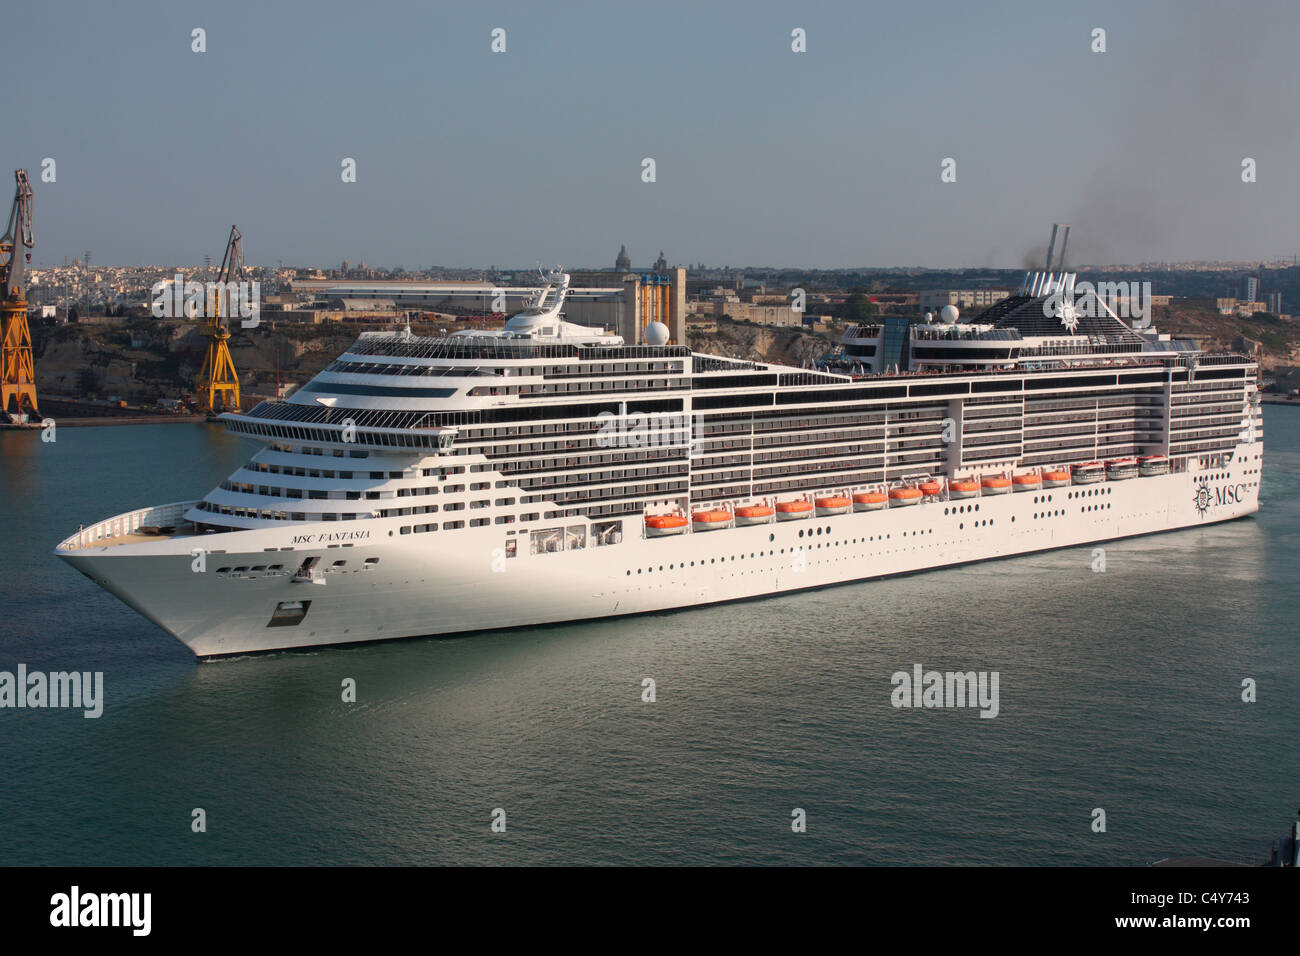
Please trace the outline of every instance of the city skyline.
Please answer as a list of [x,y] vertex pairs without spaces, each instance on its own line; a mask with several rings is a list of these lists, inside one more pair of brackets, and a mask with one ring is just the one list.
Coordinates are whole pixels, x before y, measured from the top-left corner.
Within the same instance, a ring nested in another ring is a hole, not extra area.
[[[1019,268],[1042,257],[1051,221],[1072,222],[1072,261],[1095,263],[1276,260],[1300,247],[1288,214],[1300,198],[1290,167],[1300,135],[1290,104],[1300,12],[1279,4],[1254,4],[1247,14],[1188,4],[1110,5],[1079,12],[1009,4],[994,14],[953,4],[865,12],[842,3],[811,11],[789,4],[657,6],[651,11],[505,6],[430,10],[413,4],[241,7],[218,15],[209,4],[143,4],[120,10],[59,3],[16,10],[19,123],[6,160],[30,170],[35,191],[36,266],[49,268],[92,249],[95,263],[201,263],[237,221],[252,264],[333,267],[345,259],[383,269],[472,268],[562,262],[603,268],[626,241],[638,267],[666,248],[672,262],[784,268]],[[348,58],[349,49],[391,50],[388,59]],[[955,182],[941,182],[944,159],[955,159]],[[343,160],[356,160],[356,182],[343,182]],[[645,158],[654,159],[655,182],[643,182]],[[1243,182],[1245,159],[1253,159],[1256,182]],[[1097,29],[1105,30],[1105,52],[1094,52]]]

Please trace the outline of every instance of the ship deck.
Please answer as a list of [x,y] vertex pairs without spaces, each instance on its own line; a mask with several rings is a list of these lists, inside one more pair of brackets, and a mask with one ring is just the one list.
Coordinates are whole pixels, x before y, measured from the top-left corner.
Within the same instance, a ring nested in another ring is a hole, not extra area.
[[168,532],[146,533],[136,531],[98,539],[85,547],[92,548],[110,547],[119,545],[132,544],[198,536],[193,528],[189,527]]

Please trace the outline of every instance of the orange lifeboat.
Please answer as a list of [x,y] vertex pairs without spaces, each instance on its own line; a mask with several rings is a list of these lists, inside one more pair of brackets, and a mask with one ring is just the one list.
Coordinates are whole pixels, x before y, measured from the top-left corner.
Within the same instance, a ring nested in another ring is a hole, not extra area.
[[882,492],[859,492],[852,495],[854,511],[871,511],[883,509],[887,500],[887,495]]
[[775,512],[771,506],[765,505],[748,505],[735,508],[737,525],[744,526],[770,523]]
[[930,479],[921,482],[918,487],[925,496],[931,497],[939,495],[942,489],[942,485],[938,480]]
[[806,500],[799,499],[791,501],[778,502],[775,509],[777,518],[782,521],[801,519],[810,517],[813,512],[813,505]]
[[705,510],[694,512],[692,516],[695,531],[706,531],[727,527],[733,522],[733,516],[731,512],[724,510]]
[[960,479],[949,482],[949,495],[950,499],[960,499],[974,497],[978,495],[980,491],[980,483],[973,479]]
[[892,506],[900,506],[913,505],[917,503],[922,499],[923,495],[922,491],[918,488],[910,486],[891,489],[889,492],[889,498]]
[[1042,481],[1039,475],[1034,473],[1027,473],[1013,476],[1012,481],[1015,492],[1025,492],[1038,490],[1042,486]]
[[841,496],[827,496],[815,498],[816,516],[827,516],[847,513],[853,504],[849,498]]
[[984,494],[1004,494],[1010,492],[1012,485],[1012,480],[1004,476],[996,475],[982,477],[980,484]]
[[1043,471],[1042,478],[1043,487],[1051,488],[1068,486],[1071,481],[1071,476],[1069,471],[1064,469],[1048,469]]
[[656,537],[673,535],[685,532],[688,523],[685,517],[678,515],[652,515],[645,518],[646,533],[648,537]]

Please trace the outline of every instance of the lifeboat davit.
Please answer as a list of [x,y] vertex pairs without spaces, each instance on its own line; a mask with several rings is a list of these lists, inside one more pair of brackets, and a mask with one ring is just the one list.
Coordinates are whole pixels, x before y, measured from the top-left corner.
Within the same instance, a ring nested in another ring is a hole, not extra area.
[[688,524],[686,518],[680,515],[652,515],[645,518],[646,533],[648,537],[656,537],[673,535],[685,532]]
[[733,516],[731,512],[724,510],[706,510],[693,513],[692,517],[694,529],[698,531],[714,530],[730,526],[733,520]]
[[826,496],[815,498],[815,510],[817,516],[827,516],[847,513],[853,504],[848,497],[838,496]]
[[858,512],[880,510],[884,508],[887,500],[887,495],[882,492],[857,492],[852,497],[854,510]]
[[949,499],[963,499],[977,496],[980,491],[980,483],[972,479],[960,479],[949,482]]
[[1137,460],[1131,458],[1110,460],[1106,462],[1106,477],[1110,480],[1123,480],[1137,477],[1139,472]]
[[928,497],[933,497],[939,495],[942,489],[941,483],[937,480],[929,479],[921,482],[918,486],[922,493]]
[[1142,456],[1138,460],[1139,472],[1141,476],[1147,477],[1167,474],[1169,470],[1169,461],[1164,455]]
[[1004,494],[1011,492],[1012,482],[1010,478],[999,475],[981,477],[981,486],[983,494]]
[[1030,473],[1012,476],[1013,489],[1017,492],[1037,491],[1042,485],[1042,480],[1038,474]]
[[1051,488],[1067,486],[1071,483],[1071,475],[1069,471],[1064,469],[1049,469],[1043,471],[1042,478],[1043,487]]
[[806,500],[798,499],[792,501],[778,502],[775,509],[777,518],[782,521],[809,518],[813,512],[813,505]]
[[767,505],[748,505],[735,508],[736,524],[744,526],[770,523],[775,513],[774,509]]
[[891,489],[889,492],[889,498],[892,506],[900,506],[913,505],[919,502],[923,498],[923,493],[919,488],[910,486]]
[[1100,482],[1105,476],[1104,466],[1099,462],[1092,462],[1076,464],[1071,466],[1071,474],[1073,483],[1082,485]]

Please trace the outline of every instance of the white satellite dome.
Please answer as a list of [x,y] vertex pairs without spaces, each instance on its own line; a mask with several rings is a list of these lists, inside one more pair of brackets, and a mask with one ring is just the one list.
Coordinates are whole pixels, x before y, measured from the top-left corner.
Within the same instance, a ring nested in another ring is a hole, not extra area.
[[960,314],[958,309],[955,305],[947,304],[940,311],[940,318],[942,322],[950,324],[956,323]]
[[659,321],[655,321],[646,326],[644,336],[646,344],[654,346],[662,346],[667,344],[670,338],[670,331],[667,325]]
[[932,324],[934,320],[934,315],[932,311],[926,311],[924,314],[924,320],[926,324]]

